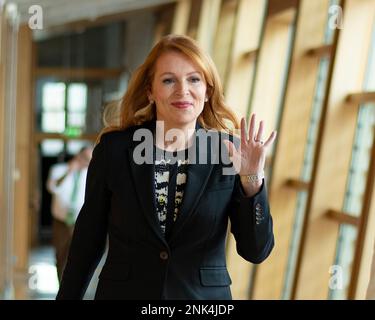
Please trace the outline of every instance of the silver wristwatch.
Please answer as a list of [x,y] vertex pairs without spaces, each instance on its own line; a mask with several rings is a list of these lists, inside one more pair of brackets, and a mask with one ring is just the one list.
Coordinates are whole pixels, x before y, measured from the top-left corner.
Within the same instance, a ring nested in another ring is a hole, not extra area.
[[260,181],[264,178],[264,171],[262,171],[255,174],[244,175],[240,175],[241,180],[244,179],[244,181],[251,183],[256,183]]

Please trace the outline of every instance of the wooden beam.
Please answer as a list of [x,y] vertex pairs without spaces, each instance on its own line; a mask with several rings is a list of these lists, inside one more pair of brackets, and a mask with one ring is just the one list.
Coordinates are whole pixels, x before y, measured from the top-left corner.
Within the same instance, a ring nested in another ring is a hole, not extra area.
[[[314,94],[316,86],[319,67],[319,61],[306,56],[305,52],[310,48],[321,46],[324,42],[325,27],[329,5],[329,0],[301,0],[297,12],[296,31],[295,38],[291,48],[292,54],[289,74],[285,80],[286,86],[284,101],[281,106],[282,110],[278,126],[277,146],[274,155],[271,182],[269,187],[270,201],[274,224],[274,232],[277,244],[269,258],[257,268],[253,299],[290,299],[293,277],[293,273],[289,272],[288,268],[295,269],[294,260],[290,261],[290,257],[294,257],[297,253],[291,250],[298,250],[298,243],[291,246],[292,242],[297,236],[300,230],[295,230],[296,220],[296,211],[299,193],[285,182],[292,180],[291,184],[304,190],[307,186],[300,183],[290,177],[301,177],[304,168],[305,154],[307,146],[311,115],[313,111]],[[264,86],[259,96],[268,94],[268,88]],[[268,112],[274,113],[268,104]],[[279,59],[276,52],[273,59]],[[269,71],[268,78],[273,77]],[[257,109],[261,111],[261,103]],[[278,106],[273,105],[273,110]],[[280,88],[277,92],[281,93]],[[270,61],[266,60],[264,64]]]
[[14,254],[14,243],[13,239],[14,231],[14,211],[15,167],[16,119],[16,93],[17,67],[18,63],[17,58],[17,35],[18,29],[13,19],[3,12],[0,17],[0,27],[1,39],[0,48],[1,52],[0,69],[0,147],[0,189],[1,193],[0,198],[0,296],[4,299],[14,299],[13,282],[13,268],[15,263]]
[[368,300],[374,300],[375,298],[375,249],[374,245],[375,243],[373,240],[373,253],[371,265],[371,268],[368,275],[366,293],[365,299]]
[[[250,89],[252,86],[253,74],[254,76],[255,61],[244,59],[248,53],[259,49],[265,14],[266,6],[266,1],[262,0],[257,1],[245,0],[239,0],[238,13],[235,26],[235,31],[232,48],[231,59],[229,65],[228,78],[226,82],[225,94],[227,99],[227,103],[231,106],[238,116],[246,116],[248,112],[248,108],[250,99]],[[250,30],[250,32],[244,32],[244,30]]]
[[28,278],[29,239],[30,207],[31,200],[29,186],[30,173],[31,123],[34,119],[31,106],[32,93],[32,89],[31,85],[32,81],[31,71],[32,67],[32,30],[26,25],[20,27],[18,35],[17,87],[16,128],[16,166],[17,178],[15,182],[14,213],[14,250],[13,254],[16,262],[14,268],[14,277],[15,299],[24,299],[28,298],[28,291],[27,282],[23,280]]
[[[285,95],[285,82],[289,73],[291,48],[291,32],[292,22],[286,23],[280,21],[280,14],[271,16],[267,19],[263,33],[262,41],[260,51],[252,50],[252,58],[256,57],[256,70],[248,114],[255,113],[259,120],[263,120],[265,124],[264,136],[268,137],[272,130],[276,129],[281,106]],[[283,16],[284,14],[295,17],[296,13],[295,8],[291,8],[282,12]]]
[[[226,83],[225,94],[228,105],[236,112],[238,116],[245,116],[247,114],[255,63],[252,59],[244,59],[244,55],[259,48],[266,7],[266,1],[260,0],[255,1],[251,0],[239,0],[237,13],[234,25],[234,31],[230,55],[230,61],[228,65],[228,77]],[[232,293],[234,299],[249,299],[251,295],[250,291],[253,271],[253,266],[241,258],[236,251],[236,243],[234,237],[230,234],[227,241],[228,248],[227,253],[227,261],[229,270],[233,280]]]
[[306,52],[307,55],[311,57],[321,58],[323,57],[330,56],[332,52],[332,45],[330,44],[323,44],[323,45],[313,48],[308,49]]
[[73,69],[65,68],[60,68],[45,67],[41,68],[36,68],[36,77],[55,77],[63,79],[97,79],[116,78],[120,76],[125,70],[124,68],[77,68]]
[[35,143],[39,143],[47,139],[56,139],[61,140],[67,142],[67,141],[76,140],[85,140],[96,141],[98,134],[83,134],[79,136],[75,137],[69,137],[63,134],[55,133],[35,133],[34,136],[34,141]]
[[5,76],[5,23],[4,14],[0,8],[0,297],[3,298],[6,285],[6,252],[7,250],[5,245],[6,243],[5,237],[7,230],[5,215],[6,210],[5,203],[5,170],[4,166],[5,158],[5,138],[6,134],[5,127],[5,83],[6,85]]
[[198,36],[198,32],[199,24],[203,2],[203,0],[193,0],[191,4],[191,9],[188,26],[187,31],[187,35],[196,40]]
[[352,93],[348,95],[347,94],[346,101],[349,103],[358,105],[371,102],[375,102],[375,91],[371,91],[373,92],[366,92]]
[[303,181],[299,179],[288,179],[286,182],[286,186],[294,189],[298,191],[308,191],[309,189],[310,184],[307,182]]
[[374,246],[375,230],[375,212],[374,208],[375,204],[375,137],[373,137],[373,142],[371,150],[370,162],[369,169],[367,173],[367,178],[362,207],[358,233],[352,268],[348,295],[348,299],[365,299],[367,286],[369,279],[368,275],[369,271],[369,267],[371,264],[371,259]]
[[160,20],[156,21],[154,29],[154,33],[153,46],[156,45],[167,32],[166,31],[166,26],[162,19],[158,19]]
[[268,17],[268,19],[273,21],[279,25],[280,27],[283,25],[289,27],[293,24],[294,21],[296,16],[295,14],[296,12],[296,8],[292,6],[286,10],[283,11],[279,13]]
[[359,91],[364,85],[365,74],[371,41],[372,29],[375,16],[375,0],[346,0],[342,4],[345,15],[343,26],[335,40],[337,46],[334,50],[328,86],[329,93],[326,98],[323,108],[323,116],[319,132],[318,143],[319,147],[315,155],[311,183],[311,192],[308,196],[306,214],[298,260],[298,269],[296,273],[292,298],[297,299],[327,299],[329,290],[330,268],[334,263],[336,255],[337,241],[339,233],[339,226],[331,220],[326,218],[326,212],[332,208],[341,208],[345,199],[348,173],[350,168],[352,153],[352,144],[357,124],[357,108],[345,108],[345,98],[349,93]]
[[[39,245],[39,220],[41,200],[41,194],[39,190],[41,190],[40,182],[41,170],[39,163],[39,146],[35,143],[31,143],[30,160],[30,189],[31,193],[30,195],[31,199],[30,206],[30,228],[29,232],[30,236],[30,247],[34,247]],[[37,56],[38,50],[36,42],[32,42],[32,62],[31,69],[32,78],[31,87],[33,88],[32,92],[31,101],[31,109],[33,114],[37,114],[36,99],[36,94],[35,89],[37,80],[35,75],[35,71],[37,68]],[[30,121],[31,141],[34,141],[34,134],[37,130],[37,126],[36,121]]]
[[331,209],[327,211],[326,215],[327,217],[336,221],[341,224],[347,224],[352,225],[358,227],[360,220],[360,218],[341,211],[333,210]]
[[183,35],[187,33],[188,25],[191,9],[191,0],[178,0],[176,4],[175,11],[173,18],[172,33],[175,34],[183,34]]
[[278,14],[282,12],[291,8],[297,8],[299,0],[269,0],[267,14],[267,16],[270,16]]
[[202,5],[198,27],[197,34],[197,40],[202,48],[211,54],[213,50],[214,41],[217,28],[220,11],[221,4],[221,0],[203,0]]
[[249,60],[252,60],[256,58],[259,52],[259,49],[254,49],[256,50],[250,50],[246,52],[242,52],[244,53],[242,55],[243,59]]
[[168,4],[159,8],[156,12],[155,16],[156,16],[155,20],[154,37],[153,45],[154,45],[164,36],[170,33],[171,33],[171,31],[175,9],[175,4]]
[[233,41],[234,35],[234,30],[236,14],[238,6],[238,0],[223,0],[222,5],[220,11],[217,29],[214,42],[214,49],[212,53],[212,57],[215,63],[217,68],[224,87],[226,87],[226,82],[228,77],[228,73],[230,60],[231,49]]

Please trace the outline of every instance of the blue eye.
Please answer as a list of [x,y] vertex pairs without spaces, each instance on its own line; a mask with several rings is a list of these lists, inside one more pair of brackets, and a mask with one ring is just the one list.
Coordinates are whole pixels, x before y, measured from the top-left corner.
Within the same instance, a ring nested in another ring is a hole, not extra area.
[[201,81],[201,79],[197,77],[193,77],[189,80],[191,80],[191,82],[196,83]]
[[167,78],[162,81],[164,84],[169,84],[173,83],[173,79],[171,78]]

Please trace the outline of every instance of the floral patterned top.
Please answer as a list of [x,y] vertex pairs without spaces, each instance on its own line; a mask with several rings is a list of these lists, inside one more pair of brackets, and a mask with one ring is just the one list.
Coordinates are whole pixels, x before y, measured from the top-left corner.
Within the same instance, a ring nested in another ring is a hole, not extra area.
[[179,151],[173,153],[162,150],[155,147],[156,155],[154,159],[155,165],[154,185],[155,187],[155,200],[157,217],[160,223],[161,230],[165,237],[168,239],[171,230],[175,221],[177,220],[179,211],[182,201],[187,178],[187,172],[188,160],[186,154],[186,150]]

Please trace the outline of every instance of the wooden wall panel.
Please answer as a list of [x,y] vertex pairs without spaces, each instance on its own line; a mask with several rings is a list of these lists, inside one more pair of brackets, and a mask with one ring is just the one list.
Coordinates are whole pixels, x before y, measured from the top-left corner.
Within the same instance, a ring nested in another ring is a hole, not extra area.
[[179,0],[176,4],[173,20],[171,33],[176,34],[183,34],[183,35],[187,33],[188,24],[191,10],[191,1],[193,0]]
[[356,126],[357,108],[347,104],[344,100],[349,93],[361,91],[363,84],[371,33],[375,12],[375,0],[346,0],[344,4],[344,12],[343,27],[340,32],[332,76],[330,90],[325,111],[325,117],[321,127],[321,134],[318,140],[320,147],[315,159],[311,191],[308,201],[306,214],[307,218],[304,231],[303,248],[300,257],[300,267],[295,284],[295,291],[293,297],[297,299],[327,299],[330,266],[334,264],[334,259],[339,225],[327,219],[326,214],[327,210],[331,209],[340,211],[342,209],[345,193],[347,175],[349,171],[353,139]]
[[[370,167],[368,172],[366,188],[363,200],[364,202],[361,215],[357,245],[353,264],[351,282],[348,295],[348,299],[365,299],[368,286],[369,286],[370,276],[374,278],[375,274],[371,274],[371,267],[373,255],[373,251],[375,242],[375,167],[375,129],[373,126],[373,142],[371,154]],[[375,279],[371,279],[373,283]]]
[[260,51],[258,55],[254,91],[251,103],[251,113],[255,112],[259,120],[264,120],[266,125],[264,136],[268,137],[273,129],[277,127],[277,122],[280,109],[280,104],[284,95],[284,83],[286,79],[285,75],[288,71],[288,59],[291,31],[296,12],[296,8],[290,8],[267,18],[265,29]]
[[[363,281],[363,284],[360,284],[365,288],[360,288],[357,297],[360,299],[368,299],[375,300],[375,234],[374,229],[375,223],[374,219],[375,205],[375,187],[372,191],[370,211],[372,215],[368,225],[371,229],[368,235],[368,242],[367,240],[368,246],[366,252],[368,257],[373,260],[370,262],[365,261],[362,273],[362,279],[359,281]],[[365,296],[363,296],[363,290],[365,290]],[[372,246],[369,245],[372,243]]]
[[[153,30],[154,28],[154,37],[152,46],[153,46],[164,36],[170,33],[171,33],[173,23],[173,19],[175,11],[175,4],[168,4],[158,8],[158,9],[155,14],[155,20]],[[150,25],[148,24],[144,24],[143,27],[150,27]],[[135,36],[138,34],[138,31],[137,31],[132,35]],[[138,53],[135,51],[131,51],[135,54]],[[137,22],[142,24],[142,20]]]
[[187,35],[194,39],[197,39],[198,30],[199,26],[200,19],[202,6],[203,4],[203,0],[192,0],[191,2],[190,15],[187,30]]
[[[235,30],[232,48],[230,55],[231,59],[229,64],[228,77],[225,90],[226,100],[229,106],[236,112],[238,116],[246,116],[249,102],[250,90],[252,83],[254,67],[254,59],[248,55],[258,49],[260,41],[261,31],[263,26],[266,6],[266,1],[255,0],[240,0],[235,25]],[[243,259],[237,254],[235,246],[235,240],[231,234],[229,234],[227,245],[227,257],[228,268],[233,280],[232,293],[234,299],[250,299],[250,287],[253,268],[251,264]],[[249,32],[244,32],[244,30],[249,30]]]
[[221,0],[203,0],[201,9],[197,33],[197,37],[196,39],[202,48],[206,51],[211,54],[213,49],[213,44],[218,22],[221,4]]
[[14,173],[15,151],[15,87],[16,76],[14,72],[16,64],[15,60],[17,44],[16,45],[17,29],[15,22],[15,12],[4,11],[1,23],[1,58],[0,62],[2,71],[1,77],[0,90],[2,94],[0,98],[1,125],[0,130],[0,155],[1,177],[0,186],[1,190],[0,215],[1,240],[0,244],[1,248],[1,265],[0,270],[2,279],[0,295],[5,299],[9,299],[13,298],[12,282],[13,278],[13,267],[14,263],[13,254],[13,223],[14,219],[13,215],[14,209]]
[[5,287],[5,273],[6,265],[5,252],[6,252],[4,244],[5,244],[4,238],[6,233],[5,230],[6,225],[5,220],[4,193],[4,144],[5,134],[4,130],[5,106],[4,107],[5,102],[4,98],[5,88],[5,52],[4,48],[5,44],[4,38],[5,34],[4,22],[4,18],[2,10],[0,5],[0,298]]
[[266,1],[262,0],[240,0],[238,10],[235,26],[234,40],[232,46],[231,59],[229,65],[228,77],[225,90],[226,100],[229,106],[236,112],[239,117],[247,114],[254,70],[254,57],[253,53],[259,49],[261,34],[263,28],[266,6]]
[[32,34],[28,26],[23,26],[19,28],[18,41],[17,95],[16,128],[16,166],[17,178],[15,184],[14,224],[14,255],[16,259],[14,270],[15,279],[20,281],[15,281],[15,298],[25,298],[25,280],[28,275],[29,236],[29,229],[30,207],[31,202],[29,189],[30,165],[31,133],[30,131],[31,122],[34,118],[31,106],[32,104],[31,98],[32,98],[31,90],[32,80],[31,74],[32,62],[31,56],[32,50]]
[[226,86],[226,83],[230,58],[231,49],[233,40],[234,30],[235,21],[238,3],[238,0],[223,0],[219,16],[218,24],[215,37],[214,44],[214,48],[212,54],[212,56],[217,68],[224,87]]
[[[271,209],[274,219],[275,247],[270,257],[261,265],[257,269],[254,290],[254,299],[281,299],[288,262],[289,249],[295,217],[297,198],[297,190],[290,188],[285,184],[288,179],[300,179],[303,164],[305,147],[307,140],[307,134],[309,126],[319,63],[319,59],[315,57],[310,57],[306,55],[308,49],[322,45],[324,38],[325,23],[329,4],[329,0],[318,0],[314,1],[302,0],[299,7],[296,35],[292,56],[289,78],[287,85],[285,101],[283,108],[273,168],[272,179],[269,189]],[[260,105],[257,109],[261,109]]]

